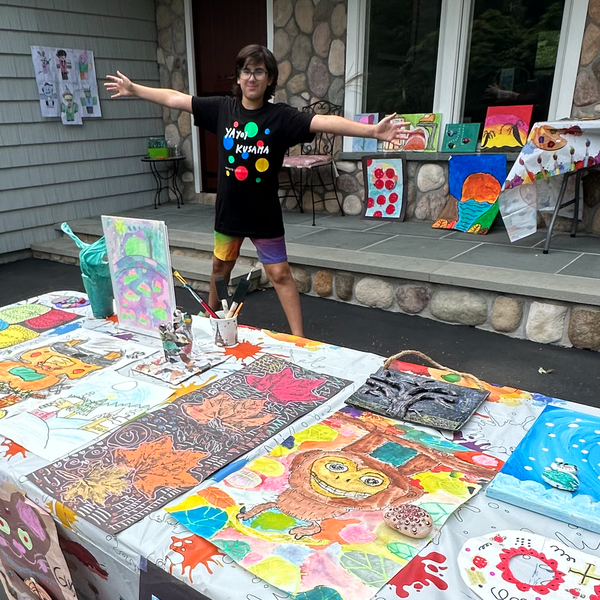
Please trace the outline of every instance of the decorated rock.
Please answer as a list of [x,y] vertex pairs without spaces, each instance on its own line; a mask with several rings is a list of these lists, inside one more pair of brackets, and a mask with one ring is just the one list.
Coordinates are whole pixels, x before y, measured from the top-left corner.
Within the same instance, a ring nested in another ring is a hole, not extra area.
[[433,526],[433,520],[430,514],[420,507],[410,504],[401,505],[389,508],[383,515],[384,522],[390,527],[407,536],[419,539],[427,537],[431,533]]
[[577,490],[579,486],[579,481],[577,476],[578,472],[578,467],[574,465],[565,462],[557,458],[550,466],[545,468],[541,475],[543,480],[550,485],[555,488],[562,490],[573,492]]

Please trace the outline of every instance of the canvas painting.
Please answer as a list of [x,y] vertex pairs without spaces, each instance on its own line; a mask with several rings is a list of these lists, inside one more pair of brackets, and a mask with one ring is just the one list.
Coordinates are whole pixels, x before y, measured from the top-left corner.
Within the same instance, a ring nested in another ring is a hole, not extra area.
[[137,363],[132,369],[133,374],[145,375],[173,386],[177,385],[196,375],[200,374],[225,361],[225,359],[221,358],[209,359],[208,358],[196,359],[191,364],[187,365],[180,361],[176,364],[170,363],[165,361],[164,356],[154,360]]
[[[194,533],[208,539],[254,575],[290,594],[303,594],[303,597],[369,599],[426,546],[453,511],[479,491],[481,484],[490,480],[500,465],[499,460],[433,434],[368,412],[346,407],[323,421],[292,436],[268,455],[253,461],[218,484],[200,491],[169,510],[172,515]],[[392,509],[411,512],[410,527],[421,527],[429,519],[429,532],[419,539],[402,534],[385,523],[383,514]]]
[[48,402],[31,408],[12,417],[0,420],[0,433],[40,457],[51,462],[81,447],[88,445],[101,436],[121,426],[167,400],[174,391],[169,388],[127,378],[111,370],[78,383],[69,390]]
[[488,109],[483,130],[481,145],[481,150],[485,149],[512,148],[519,149],[523,147],[527,140],[532,113],[533,105],[520,105],[518,106],[490,106]]
[[113,534],[125,529],[196,485],[232,461],[256,447],[345,388],[350,382],[338,378],[309,371],[270,355],[264,355],[249,366],[172,402],[127,424],[103,439],[63,460],[28,475],[41,489],[107,533]]
[[547,406],[518,445],[487,492],[489,496],[600,534],[600,447],[598,443],[600,428],[600,417],[552,406]]
[[452,153],[473,153],[477,151],[477,146],[481,124],[479,123],[463,123],[459,124],[446,124],[441,151]]
[[[354,137],[352,144],[352,152],[377,152],[377,139],[373,138],[360,138]],[[354,121],[367,124],[374,124],[378,123],[379,115],[378,113],[363,113],[354,115]]]
[[78,600],[73,588],[71,576],[60,548],[53,518],[34,503],[27,499],[23,492],[8,482],[3,480],[0,484],[0,578],[8,598],[27,597],[43,600]]
[[176,306],[167,229],[164,222],[149,220],[102,216],[102,222],[107,244],[107,249],[119,323],[121,327],[139,331],[148,335],[159,336],[158,327],[163,324],[172,323],[173,313]]
[[81,318],[81,315],[39,304],[19,304],[0,309],[0,349],[5,349],[35,339],[42,332],[47,331]]
[[384,142],[383,147],[383,151],[420,151],[433,152],[437,151],[439,132],[441,124],[441,113],[421,113],[417,114],[400,114],[391,122],[409,122],[410,124],[407,128],[409,132],[408,139],[396,142]]
[[384,416],[424,425],[438,429],[454,431],[460,430],[490,393],[486,390],[472,389],[450,383],[438,381],[432,378],[382,368],[369,377],[365,383],[346,402],[347,404],[371,411]]
[[362,161],[366,200],[363,211],[363,218],[404,220],[406,209],[406,160],[404,155],[388,155],[383,157],[379,156],[363,157]]
[[22,400],[37,400],[41,404],[53,394],[60,394],[82,379],[107,367],[118,368],[130,362],[155,354],[158,350],[89,330],[79,329],[77,331],[30,343],[11,354],[0,357],[0,395],[5,394],[0,400],[0,419],[9,415]]
[[432,226],[433,228],[452,229],[464,232],[479,234],[486,234],[494,221],[499,210],[498,199],[506,174],[506,155],[470,155],[468,156],[452,156],[449,160],[449,200]]

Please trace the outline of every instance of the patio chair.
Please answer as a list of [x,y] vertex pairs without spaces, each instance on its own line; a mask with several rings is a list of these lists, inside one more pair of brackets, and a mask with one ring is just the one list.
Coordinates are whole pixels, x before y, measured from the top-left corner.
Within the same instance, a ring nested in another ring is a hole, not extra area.
[[[303,212],[303,191],[306,186],[310,187],[312,201],[312,225],[315,225],[315,213],[314,178],[318,177],[320,186],[325,190],[322,198],[316,201],[324,203],[334,195],[340,209],[341,215],[345,216],[336,187],[337,169],[333,157],[335,134],[323,133],[316,133],[313,142],[301,144],[299,156],[286,156],[283,163],[283,168],[289,179],[289,186],[295,198],[300,211]],[[342,107],[324,100],[320,100],[302,109],[305,113],[323,115],[341,115]],[[331,181],[326,183],[321,175],[324,168],[330,172]],[[297,170],[299,174],[299,181],[294,184],[293,170]]]

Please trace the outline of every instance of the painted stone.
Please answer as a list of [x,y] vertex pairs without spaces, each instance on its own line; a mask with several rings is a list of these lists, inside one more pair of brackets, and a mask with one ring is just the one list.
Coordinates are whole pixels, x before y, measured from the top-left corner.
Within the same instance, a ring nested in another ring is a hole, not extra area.
[[563,490],[570,492],[574,492],[579,488],[578,467],[575,465],[567,463],[557,458],[555,462],[551,463],[550,467],[546,467],[541,476],[544,481],[556,489]]
[[388,509],[383,515],[384,522],[389,526],[402,534],[412,538],[421,539],[426,537],[431,533],[433,526],[433,520],[430,514],[422,508],[409,504],[405,504]]

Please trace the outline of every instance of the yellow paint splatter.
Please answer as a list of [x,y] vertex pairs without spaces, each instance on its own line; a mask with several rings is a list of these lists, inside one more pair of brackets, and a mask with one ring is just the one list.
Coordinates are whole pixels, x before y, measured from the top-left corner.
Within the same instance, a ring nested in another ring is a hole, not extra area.
[[443,471],[435,473],[431,472],[425,472],[415,475],[414,478],[418,480],[423,488],[427,493],[434,494],[439,491],[445,492],[455,497],[466,499],[470,497],[469,488],[466,483],[462,481],[451,473]]

